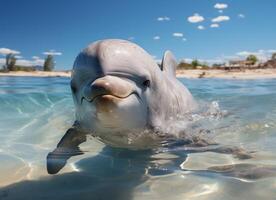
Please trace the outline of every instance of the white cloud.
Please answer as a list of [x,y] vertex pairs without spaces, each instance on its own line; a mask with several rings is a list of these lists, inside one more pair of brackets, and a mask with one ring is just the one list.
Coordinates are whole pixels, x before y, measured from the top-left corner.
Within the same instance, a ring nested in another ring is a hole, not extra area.
[[229,55],[231,56],[227,55],[228,56],[224,55],[220,57],[225,61],[223,62],[226,62],[230,60],[238,60],[241,58],[239,56],[235,55]]
[[218,28],[220,25],[216,23],[215,24],[211,24],[210,27],[213,28]]
[[[273,49],[267,50],[259,49],[261,50],[253,51],[244,51],[238,52],[234,55],[222,55],[212,59],[196,59],[201,63],[206,63],[209,65],[218,64],[227,63],[232,60],[243,60],[247,58],[247,56],[252,55],[256,55],[258,59],[262,62],[264,62],[271,58],[272,54],[275,53],[276,53],[276,48],[275,50]],[[191,63],[194,59],[190,58],[183,58],[185,59],[180,59],[180,63],[181,62]]]
[[276,52],[276,50],[267,50],[259,49],[261,50],[253,51],[245,51],[237,52],[236,55],[243,59],[244,59],[248,56],[250,55],[254,55],[258,57],[257,58],[261,61],[265,61],[271,58],[271,55]]
[[170,18],[166,16],[162,17],[158,17],[157,20],[158,21],[170,21]]
[[259,49],[261,50],[253,51],[242,51],[238,52],[234,55],[228,56],[221,56],[221,60],[222,59],[225,61],[223,62],[227,62],[231,60],[244,60],[250,55],[254,55],[262,62],[264,62],[270,59],[272,55],[272,54],[276,52],[276,50],[267,50]]
[[276,53],[276,50],[270,49],[272,50],[267,50],[268,53]]
[[204,30],[206,28],[204,26],[200,25],[197,27],[199,30]]
[[33,56],[32,59],[36,60],[41,58],[37,56]]
[[160,36],[154,36],[153,39],[155,40],[159,40],[160,38]]
[[230,19],[230,17],[228,16],[219,16],[217,17],[212,19],[212,22],[217,23],[225,21],[229,21]]
[[223,13],[223,10],[220,10],[217,12],[222,13]]
[[235,54],[242,57],[246,57],[250,55],[254,55],[259,56],[264,55],[268,53],[270,53],[264,50],[259,50],[257,51],[244,51],[238,52]]
[[0,66],[1,66],[5,65],[6,61],[5,58],[0,58]]
[[62,52],[57,52],[54,50],[49,50],[51,51],[43,52],[44,55],[49,55],[58,56],[62,55]]
[[188,40],[186,38],[182,38],[182,42],[183,40],[184,42]]
[[[269,51],[261,50],[259,50],[255,52],[248,51],[244,51],[238,52],[233,55],[221,55],[221,56],[214,59],[210,59],[209,61],[214,60],[214,61],[216,60],[218,61],[214,63],[226,63],[232,60],[245,60],[249,55],[253,55],[252,54],[257,56],[259,60],[264,61],[265,61],[271,57],[271,54],[266,53]],[[219,61],[221,62],[218,62]]]
[[20,54],[20,52],[18,51],[7,48],[0,48],[0,54],[4,55],[11,54]]
[[176,37],[183,37],[184,36],[183,33],[175,32],[177,33],[173,33],[173,36]]
[[31,60],[20,59],[16,61],[16,64],[24,66],[35,66],[37,65],[42,66],[44,64],[44,60],[43,59]]
[[182,63],[190,63],[195,59],[189,58],[182,58],[184,59],[180,59],[179,62]]
[[24,56],[16,55],[15,58],[18,59],[22,59],[23,57]]
[[192,16],[188,17],[188,19],[187,20],[191,23],[197,23],[201,22],[205,20],[204,17],[199,15],[199,14],[196,13]]
[[247,56],[253,54],[253,52],[246,51],[242,51],[237,53],[235,53],[239,56]]
[[245,15],[243,14],[238,14],[238,17],[241,18],[245,18]]
[[216,3],[214,6],[214,8],[219,9],[219,10],[228,8],[228,5],[223,3]]
[[212,65],[216,63],[223,63],[224,61],[224,60],[220,58],[217,58],[213,59],[199,59],[197,60],[201,63],[207,63],[208,65]]

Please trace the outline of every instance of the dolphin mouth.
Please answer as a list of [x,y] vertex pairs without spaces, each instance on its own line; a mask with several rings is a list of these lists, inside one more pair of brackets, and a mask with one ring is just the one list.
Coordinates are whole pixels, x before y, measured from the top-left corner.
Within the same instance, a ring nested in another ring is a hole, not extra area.
[[129,94],[125,96],[120,96],[112,94],[100,94],[95,96],[91,99],[88,99],[83,96],[81,99],[81,105],[83,102],[83,100],[85,100],[90,103],[93,103],[96,99],[101,97],[108,96],[118,99],[125,99],[132,95],[138,96],[136,97],[140,100],[141,99],[137,92],[133,91],[135,92],[132,92]]

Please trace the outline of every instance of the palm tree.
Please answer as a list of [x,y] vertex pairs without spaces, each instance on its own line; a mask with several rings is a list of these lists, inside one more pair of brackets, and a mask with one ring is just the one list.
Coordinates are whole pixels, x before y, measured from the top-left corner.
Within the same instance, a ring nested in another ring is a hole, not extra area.
[[16,58],[14,54],[7,54],[6,57],[6,63],[4,69],[10,71],[15,71]]

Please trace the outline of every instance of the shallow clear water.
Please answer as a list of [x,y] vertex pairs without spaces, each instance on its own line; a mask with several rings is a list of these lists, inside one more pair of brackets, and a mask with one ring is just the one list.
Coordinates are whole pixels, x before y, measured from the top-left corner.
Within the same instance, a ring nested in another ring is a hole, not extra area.
[[129,151],[109,148],[95,139],[90,139],[81,145],[81,149],[85,151],[83,155],[72,157],[62,171],[56,175],[48,175],[46,169],[46,155],[55,148],[57,143],[74,121],[74,109],[69,87],[69,78],[0,77],[0,178],[0,199],[136,199],[213,199],[223,200],[238,199],[275,199],[276,191],[276,80],[233,80],[211,79],[180,79],[190,89],[197,101],[209,108],[209,116],[199,115],[193,116],[200,118],[194,130],[190,129],[190,133],[198,134],[198,129],[211,130],[203,135],[213,139],[222,146],[232,146],[242,148],[253,157],[249,159],[240,159],[234,154],[205,150],[193,152],[181,147],[171,149],[161,149],[158,154],[147,151]]

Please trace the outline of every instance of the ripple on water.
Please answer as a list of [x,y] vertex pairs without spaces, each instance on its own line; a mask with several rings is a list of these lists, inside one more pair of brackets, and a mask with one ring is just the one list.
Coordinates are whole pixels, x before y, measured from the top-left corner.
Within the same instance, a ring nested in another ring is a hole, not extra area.
[[0,158],[1,162],[0,169],[0,186],[8,185],[9,184],[20,181],[20,180],[25,179],[27,174],[29,173],[30,169],[29,165],[21,158],[13,155],[2,153],[0,153]]
[[[86,197],[100,197],[104,193],[112,199],[112,194],[129,193],[128,199],[143,200],[141,199],[206,200],[262,199],[269,200],[274,200],[276,195],[276,184],[274,175],[268,176],[273,171],[276,164],[275,150],[276,104],[276,80],[258,80],[250,81],[206,79],[199,80],[181,79],[188,87],[200,105],[207,104],[205,115],[197,113],[191,118],[196,123],[186,129],[190,135],[202,133],[201,129],[207,130],[201,135],[209,137],[211,129],[212,138],[221,145],[234,145],[250,151],[255,151],[253,158],[246,160],[240,160],[229,154],[221,154],[212,152],[188,153],[183,148],[173,152],[167,151],[154,155],[150,158],[142,157],[135,158],[130,154],[130,158],[113,154],[103,153],[105,145],[88,141],[80,146],[87,153],[71,158],[63,170],[57,176],[48,176],[45,166],[45,159],[48,152],[54,148],[74,119],[73,106],[69,85],[69,79],[55,78],[16,78],[0,77],[0,109],[3,114],[0,117],[0,162],[0,185],[10,185],[2,188],[9,193],[8,199],[17,199],[23,195],[36,199],[43,198],[54,199]],[[256,173],[241,179],[240,175],[245,176],[248,169]],[[28,178],[27,182],[21,181]],[[0,199],[2,194],[0,189]],[[259,179],[257,175],[261,175]]]

